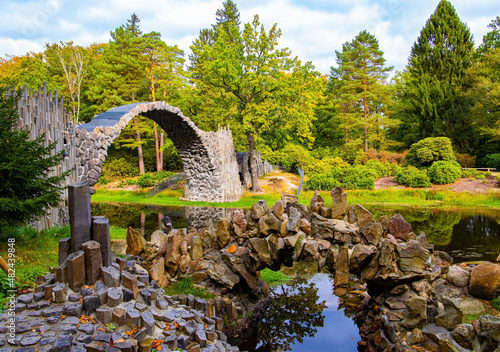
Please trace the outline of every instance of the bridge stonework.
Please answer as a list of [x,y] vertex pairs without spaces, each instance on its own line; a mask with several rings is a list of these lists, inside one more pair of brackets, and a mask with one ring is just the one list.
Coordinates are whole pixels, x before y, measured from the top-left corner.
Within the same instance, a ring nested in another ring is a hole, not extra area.
[[[184,199],[198,201],[225,202],[235,201],[242,197],[243,190],[238,173],[238,168],[231,130],[227,128],[220,128],[215,132],[206,132],[200,129],[178,109],[162,102],[136,103],[117,107],[98,115],[90,123],[78,125],[74,123],[64,107],[63,99],[55,92],[48,92],[45,83],[36,90],[22,89],[18,105],[19,118],[18,128],[26,128],[33,139],[45,132],[46,144],[57,141],[55,152],[66,150],[63,162],[52,171],[51,175],[58,175],[69,170],[70,174],[66,179],[64,187],[76,182],[87,180],[91,186],[96,184],[101,173],[103,164],[107,156],[107,149],[134,117],[141,115],[154,120],[165,131],[176,147],[182,159],[187,177]],[[68,219],[66,202],[68,195],[66,190],[63,195],[63,201],[60,207],[49,210],[47,214],[32,226],[41,229],[68,223]],[[10,94],[17,90],[15,86]]]
[[243,194],[243,190],[238,173],[238,169],[231,130],[222,128],[215,132],[206,132],[200,129],[178,109],[163,102],[151,102],[125,105],[110,110],[95,117],[91,122],[77,127],[76,148],[78,181],[87,180],[93,186],[97,181],[101,172],[103,163],[107,155],[107,149],[134,117],[141,115],[149,118],[156,122],[167,134],[172,141],[182,159],[187,177],[184,199],[188,200],[218,202],[228,202],[238,200]]

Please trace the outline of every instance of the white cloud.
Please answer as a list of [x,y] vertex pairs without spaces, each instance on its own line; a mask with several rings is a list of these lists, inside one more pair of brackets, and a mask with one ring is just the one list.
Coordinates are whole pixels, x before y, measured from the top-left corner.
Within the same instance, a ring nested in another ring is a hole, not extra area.
[[[439,0],[424,0],[416,2],[404,0],[308,0],[236,0],[240,10],[242,23],[250,22],[257,13],[268,31],[275,22],[282,29],[281,46],[291,48],[293,56],[297,56],[303,61],[311,61],[321,73],[328,74],[331,66],[335,64],[335,50],[341,50],[343,42],[352,40],[361,30],[366,29],[376,35],[388,64],[400,70],[404,68],[412,46],[430,15],[434,12]],[[135,0],[89,0],[85,2],[76,2],[69,0],[3,0],[4,13],[8,13],[0,24],[0,50],[9,54],[21,55],[29,51],[42,51],[44,43],[73,40],[76,44],[87,45],[96,42],[105,42],[109,40],[109,33],[122,24],[135,12],[141,20],[141,27],[145,32],[158,31],[169,45],[177,44],[188,56],[189,48],[201,29],[210,27],[215,21],[215,13],[224,0],[143,0],[139,2]],[[453,4],[462,20],[467,23],[475,38],[476,45],[480,44],[482,37],[488,30],[487,25],[498,13],[497,0],[453,0]]]

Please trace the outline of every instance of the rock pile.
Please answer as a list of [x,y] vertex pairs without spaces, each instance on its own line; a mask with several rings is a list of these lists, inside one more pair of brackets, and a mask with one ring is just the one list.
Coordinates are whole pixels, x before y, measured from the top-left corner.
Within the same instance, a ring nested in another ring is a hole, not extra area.
[[100,267],[102,277],[92,286],[82,285],[77,293],[64,284],[56,281],[56,275],[46,274],[44,284],[37,286],[34,292],[18,296],[15,307],[15,315],[4,314],[0,315],[0,350],[4,352],[13,351],[56,351],[151,351],[153,347],[165,351],[180,349],[190,351],[239,351],[227,343],[223,319],[216,316],[229,307],[223,300],[207,300],[184,295],[169,297],[164,295],[164,292],[134,260],[119,260],[108,267]]

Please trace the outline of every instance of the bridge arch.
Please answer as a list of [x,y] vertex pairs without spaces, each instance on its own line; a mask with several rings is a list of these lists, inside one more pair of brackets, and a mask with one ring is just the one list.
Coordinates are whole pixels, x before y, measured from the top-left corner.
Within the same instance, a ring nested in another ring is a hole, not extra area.
[[163,102],[151,102],[137,103],[120,106],[109,110],[96,116],[91,122],[76,127],[75,134],[76,157],[75,164],[78,181],[88,180],[91,186],[96,184],[101,173],[102,166],[107,156],[107,149],[134,117],[141,115],[149,118],[156,122],[167,134],[172,141],[182,159],[187,177],[187,181],[184,198],[188,200],[200,201],[223,202],[236,201],[243,195],[243,189],[239,179],[237,163],[231,130],[227,128],[221,128],[217,131],[206,132],[200,129],[187,117],[183,115],[179,108],[173,107]]

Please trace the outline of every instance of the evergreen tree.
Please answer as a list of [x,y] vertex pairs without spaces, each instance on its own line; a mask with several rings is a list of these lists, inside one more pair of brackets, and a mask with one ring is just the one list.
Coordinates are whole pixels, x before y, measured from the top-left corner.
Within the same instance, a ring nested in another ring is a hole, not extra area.
[[344,43],[342,52],[336,51],[338,68],[332,68],[330,84],[333,85],[339,107],[339,113],[345,130],[346,146],[349,141],[349,129],[360,125],[363,129],[364,152],[368,152],[369,128],[374,125],[383,118],[383,104],[387,102],[387,86],[385,82],[388,73],[393,67],[385,67],[385,59],[375,36],[364,30],[359,33],[351,43]]
[[469,112],[469,102],[463,94],[465,73],[471,65],[471,58],[473,51],[473,42],[471,34],[466,25],[461,22],[450,2],[446,0],[441,0],[436,9],[429,19],[412,48],[408,66],[409,78],[406,83],[406,90],[402,100],[410,121],[405,122],[413,125],[413,130],[422,138],[433,136],[445,136],[450,137],[458,148],[464,150],[469,143],[470,131],[471,126]]
[[55,143],[44,146],[45,136],[41,135],[34,140],[29,140],[29,130],[16,128],[19,117],[17,110],[17,96],[11,96],[5,98],[5,91],[0,91],[0,232],[3,228],[19,226],[35,220],[46,212],[48,208],[56,206],[60,201],[61,184],[68,173],[58,176],[49,176],[51,169],[59,164],[63,158],[63,152],[53,155],[52,151],[55,147]]

